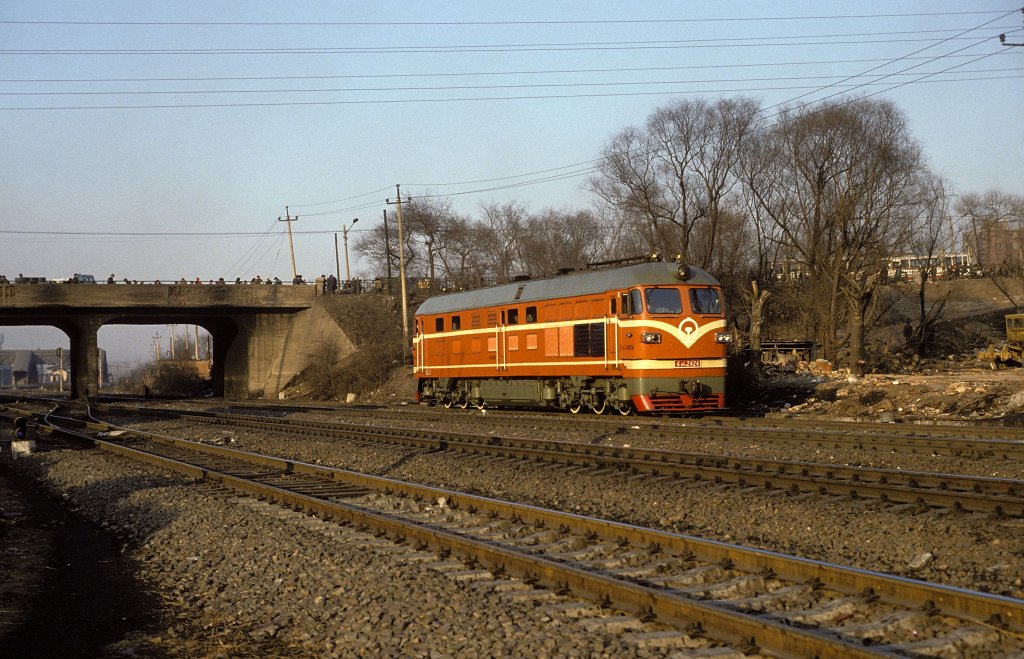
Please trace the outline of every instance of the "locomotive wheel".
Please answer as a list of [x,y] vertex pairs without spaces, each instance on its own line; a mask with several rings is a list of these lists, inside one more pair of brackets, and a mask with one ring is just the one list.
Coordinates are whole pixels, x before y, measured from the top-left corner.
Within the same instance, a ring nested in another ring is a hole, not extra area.
[[622,403],[616,408],[621,416],[628,416],[632,413],[633,409],[632,402],[627,402]]
[[465,409],[468,407],[469,403],[468,399],[462,399],[456,403],[459,408],[461,409]]
[[594,414],[600,415],[604,413],[606,409],[607,405],[606,399],[602,397],[598,404],[591,404],[590,407]]
[[484,409],[486,405],[486,403],[484,399],[479,399],[478,401],[473,403],[474,407],[475,407],[480,410]]
[[582,403],[578,400],[571,403],[568,407],[569,411],[573,414],[577,414],[582,407]]
[[443,401],[443,405],[446,409],[450,409],[452,407],[453,403],[451,397],[447,398]]

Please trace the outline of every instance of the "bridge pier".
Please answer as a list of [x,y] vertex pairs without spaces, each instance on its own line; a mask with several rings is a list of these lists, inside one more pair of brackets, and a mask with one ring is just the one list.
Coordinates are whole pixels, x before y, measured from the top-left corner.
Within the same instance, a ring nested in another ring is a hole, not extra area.
[[64,319],[55,325],[69,336],[70,344],[70,356],[68,367],[70,374],[70,394],[72,398],[86,398],[98,394],[100,373],[99,360],[98,332],[103,323],[103,319],[94,316]]

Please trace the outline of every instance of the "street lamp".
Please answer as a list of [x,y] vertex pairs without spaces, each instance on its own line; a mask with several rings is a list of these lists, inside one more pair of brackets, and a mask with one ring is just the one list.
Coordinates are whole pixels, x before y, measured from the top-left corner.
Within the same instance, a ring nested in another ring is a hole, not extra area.
[[360,218],[354,218],[350,224],[347,227],[343,226],[343,241],[346,265],[346,282],[351,282],[350,267],[347,234],[354,224],[358,222]]

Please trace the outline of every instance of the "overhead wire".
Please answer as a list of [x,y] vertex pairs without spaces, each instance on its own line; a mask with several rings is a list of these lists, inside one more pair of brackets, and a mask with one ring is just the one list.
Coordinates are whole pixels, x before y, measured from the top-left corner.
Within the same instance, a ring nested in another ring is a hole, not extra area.
[[[920,77],[913,81],[909,81],[896,85],[891,86],[884,90],[876,91],[868,96],[871,96],[886,92],[906,85],[919,82],[926,78],[931,77],[974,62],[999,54],[1006,51],[996,51],[978,57],[964,63],[950,67],[941,72],[934,72]],[[960,32],[955,36],[960,37],[974,31],[981,29],[994,22],[1015,14],[1016,10],[1002,14],[992,20]],[[887,64],[893,63],[905,60],[933,47],[949,41],[951,39],[945,39],[931,46],[915,51],[906,55],[889,60]],[[952,52],[929,58],[926,63],[930,63],[953,55],[967,49],[978,45],[979,40],[975,39],[975,43],[964,47]],[[580,170],[575,176],[588,174],[597,172],[598,164],[604,159],[602,157],[588,162],[594,165]],[[812,93],[833,87],[833,84],[818,89],[785,102],[772,106],[768,109],[776,108]],[[903,73],[917,67],[921,66],[921,63],[901,71],[885,75],[882,79]],[[871,69],[856,76],[850,76],[844,79],[844,81],[851,80],[862,75],[868,74],[882,67],[878,66]],[[492,191],[489,189],[482,189],[478,191],[468,191],[452,194],[472,194],[478,192]],[[820,102],[834,97],[840,95],[838,92],[817,100],[816,102]],[[876,84],[874,83],[863,83],[854,87],[854,89],[861,88],[869,84]],[[778,112],[771,118],[776,118],[781,117],[782,113]],[[774,127],[774,125],[762,128],[766,130]],[[538,183],[547,181],[544,179],[540,179]],[[847,93],[852,90],[845,90],[841,93]],[[764,112],[760,108],[757,113]]]
[[855,59],[828,59],[793,61],[744,63],[740,62],[692,65],[632,67],[557,69],[523,70],[502,70],[455,72],[451,71],[435,72],[317,75],[234,76],[176,77],[160,77],[76,78],[0,78],[1,83],[89,83],[136,82],[231,82],[254,81],[295,80],[376,79],[457,77],[512,76],[565,74],[626,73],[718,69],[755,68],[794,66],[812,66],[879,62],[892,63],[892,58],[859,58]]
[[[523,174],[507,177],[498,177],[490,179],[482,179],[476,182],[462,182],[446,184],[431,184],[434,185],[449,185],[453,186],[494,182],[505,180],[526,179],[505,184],[483,188],[471,191],[456,192],[451,194],[470,194],[481,192],[506,189],[541,183],[549,181],[561,180],[575,177],[595,171],[594,163],[598,163],[602,160],[599,158],[592,160],[533,173]],[[991,56],[996,53],[993,53],[972,59],[968,62],[951,67],[944,70],[927,74],[922,74],[920,78],[912,81],[904,81],[885,90],[881,90],[873,93],[872,95],[884,92],[899,87],[919,82],[925,79],[934,77]],[[869,82],[863,82],[857,85],[852,86],[852,89],[862,88],[872,84],[877,84],[882,80],[903,74],[911,69],[916,68],[926,63],[933,62],[944,57],[951,57],[954,53],[949,53],[944,55],[931,58],[920,58],[928,61],[900,72],[896,72],[883,75],[877,80]],[[297,204],[292,206],[301,207],[305,206],[308,207],[323,206],[357,199],[375,194],[388,189],[383,187],[383,189],[338,200],[308,204]],[[867,75],[867,72],[863,72],[844,79],[816,89],[801,95],[791,100],[795,100],[817,92],[837,86],[843,82],[853,80],[861,77]],[[379,202],[360,206],[356,206],[345,209],[339,209],[310,213],[306,213],[305,216],[316,215],[325,215],[351,211],[352,210],[379,206]],[[886,60],[884,64],[869,70],[869,72],[883,67],[896,61],[912,59],[915,53],[922,52],[927,49],[920,49],[914,53],[892,60]],[[942,12],[941,15],[991,15],[997,12]],[[215,107],[234,106],[234,104],[204,104],[197,106],[190,105],[180,106],[168,106],[171,107]],[[964,31],[955,36],[944,39],[938,43],[944,43],[954,39],[968,38],[961,36],[980,28],[973,28],[970,30]],[[490,99],[425,99],[428,101],[444,101],[448,100],[452,101],[471,100],[492,100]],[[1016,13],[1016,11],[1003,14],[987,23],[994,22],[1008,15]],[[668,82],[662,81],[649,84],[679,84],[676,82]],[[965,50],[978,44],[973,43],[958,50]],[[579,83],[580,86],[586,85],[593,86],[600,83]],[[502,86],[481,86],[484,88],[502,88]],[[326,102],[331,104],[338,103],[343,103],[346,101],[340,101],[336,102]],[[800,79],[818,79],[814,77],[797,78]],[[305,233],[330,233],[328,232],[302,232]],[[530,96],[525,98],[535,99],[538,96]],[[847,89],[840,93],[847,93],[851,90]],[[453,75],[451,74],[429,74],[432,75]],[[319,103],[297,103],[300,104],[321,104]],[[511,88],[520,88],[523,86],[511,86]],[[934,47],[939,44],[932,44],[928,48]],[[215,92],[194,92],[197,93],[217,93]],[[834,94],[824,98],[830,98],[838,94]],[[686,67],[667,67],[670,68],[688,68]],[[143,106],[146,107],[164,107],[162,106]],[[974,71],[961,73],[979,73]],[[236,89],[235,91],[224,93],[238,93]],[[589,93],[582,96],[594,96]],[[501,98],[497,100],[510,100],[506,98]],[[663,42],[647,42],[650,43],[665,43]],[[140,92],[143,93],[158,93],[156,92]],[[663,93],[676,93],[674,92],[660,92]],[[277,77],[272,77],[269,79],[277,79]],[[617,83],[604,83],[609,85]],[[629,42],[632,43],[644,43],[642,42]],[[397,75],[409,75],[407,74],[394,74]],[[482,87],[467,87],[470,88],[480,88]],[[443,196],[441,195],[428,195],[431,196]],[[280,105],[276,103],[268,105]],[[940,14],[927,14],[930,15],[940,15]],[[640,94],[628,94],[631,95],[642,95]],[[949,30],[945,30],[942,32],[949,32]],[[408,52],[404,50],[397,52]],[[549,98],[546,96],[538,98]],[[424,185],[422,184],[411,184],[414,185]],[[5,21],[0,21],[1,25]],[[767,39],[770,37],[765,37],[762,39]],[[564,97],[560,95],[554,97]],[[241,104],[244,105],[253,105],[251,104]],[[531,176],[535,178],[526,178]],[[791,37],[795,39],[799,37]],[[373,91],[380,91],[376,89]]]
[[381,27],[404,26],[478,26],[541,25],[589,25],[702,23],[723,22],[753,22],[870,19],[982,15],[993,15],[998,11],[968,11],[916,12],[828,15],[717,17],[695,18],[607,19],[527,20],[522,19],[478,21],[403,21],[399,20],[377,21],[174,21],[24,20],[8,19],[0,20],[0,24],[32,25],[107,26],[239,26],[245,27],[260,26],[308,26],[317,27],[350,26],[361,27],[376,26]]
[[[666,40],[626,42],[576,42],[560,43],[429,46],[244,48],[177,49],[173,48],[151,49],[28,49],[10,48],[0,49],[0,55],[97,56],[156,56],[257,55],[394,54],[507,53],[540,52],[659,50],[725,48],[729,49],[792,46],[822,46],[903,43],[910,41],[931,42],[933,38],[863,39],[854,34],[841,38],[813,41],[792,41],[791,39],[806,39],[814,37],[773,37],[776,41],[765,41],[766,37],[746,37],[738,43],[736,39]],[[961,39],[965,37],[949,37],[943,41]]]
[[[811,81],[835,78],[839,76],[791,76],[678,80],[615,81],[603,82],[567,82],[475,85],[372,87],[311,88],[187,90],[183,89],[159,90],[56,91],[16,92],[0,91],[0,96],[98,96],[181,95],[281,94],[312,93],[365,92],[432,91],[502,90],[611,87],[622,86],[629,87],[667,85],[681,85],[711,83],[741,83]],[[836,83],[830,83],[826,88],[860,77],[874,75],[879,79],[861,84],[874,84],[894,75],[917,75],[903,72],[885,74],[860,74],[843,78]],[[996,69],[970,70],[971,74],[1009,72],[1020,72],[1018,67]]]
[[[150,103],[109,105],[105,104],[79,105],[64,105],[0,106],[0,111],[18,112],[33,111],[143,110],[172,109],[258,108],[362,105],[395,104],[428,104],[505,101],[527,101],[581,98],[614,98],[660,96],[686,94],[744,93],[795,90],[812,88],[819,90],[820,86],[796,85],[764,85],[756,87],[735,87],[688,89],[672,89],[641,91],[622,91],[547,93],[508,95],[490,95],[377,99],[302,100],[178,103]],[[971,78],[962,77],[928,82],[969,82],[977,80],[1012,79],[1021,75],[1002,75]],[[850,86],[845,92],[872,84],[881,83],[863,83]]]
[[[890,64],[906,60],[932,48],[937,47],[952,40],[963,38],[967,38],[966,35],[986,27],[992,23],[1003,19],[1015,14],[1017,10],[1011,11],[971,28],[959,32],[955,35],[892,60]],[[822,88],[823,90],[864,75],[868,75],[888,65],[883,63],[853,76],[849,76],[837,82]],[[886,77],[908,71],[928,63],[934,62],[937,58],[932,58],[925,62],[921,62],[901,71],[889,74]],[[976,36],[974,44],[946,54],[940,57],[954,55],[981,42]],[[783,102],[784,106],[792,102],[816,92],[811,92]],[[835,96],[834,94],[818,100],[819,102]],[[779,103],[771,107],[780,107]]]

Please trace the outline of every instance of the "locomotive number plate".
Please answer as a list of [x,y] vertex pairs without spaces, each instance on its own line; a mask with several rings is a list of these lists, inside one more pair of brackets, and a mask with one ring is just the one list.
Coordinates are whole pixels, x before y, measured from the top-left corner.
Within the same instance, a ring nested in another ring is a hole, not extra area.
[[675,362],[675,367],[679,368],[686,367],[700,367],[700,359],[676,359]]

